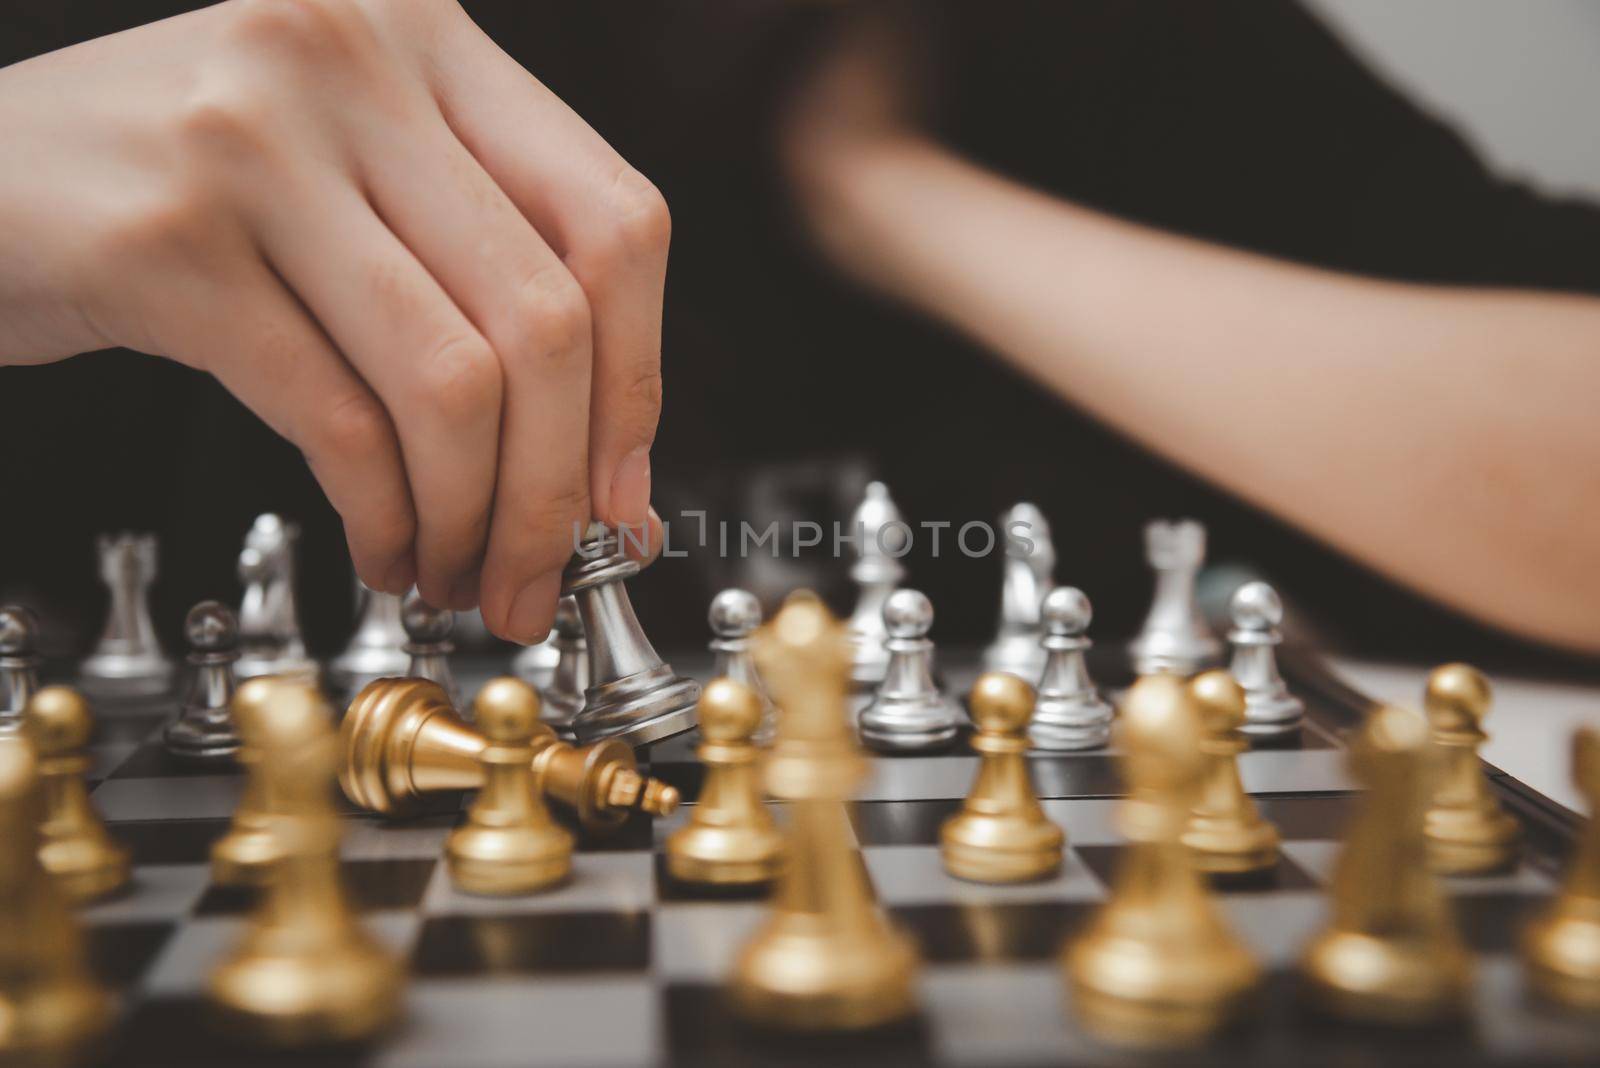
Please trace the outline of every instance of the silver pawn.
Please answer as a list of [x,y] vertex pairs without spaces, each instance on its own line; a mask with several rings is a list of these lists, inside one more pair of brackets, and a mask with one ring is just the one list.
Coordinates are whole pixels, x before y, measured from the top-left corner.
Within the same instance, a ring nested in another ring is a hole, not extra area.
[[561,597],[558,602],[549,644],[556,650],[558,658],[547,687],[543,691],[543,719],[562,739],[570,741],[574,739],[572,723],[585,704],[589,678],[589,653],[582,622],[575,600],[570,597]]
[[234,663],[240,658],[238,621],[233,611],[217,600],[200,601],[189,612],[185,621],[185,635],[191,649],[187,659],[191,673],[188,693],[178,716],[163,732],[163,745],[174,756],[201,762],[226,762],[237,754],[241,742],[229,712],[235,688]]
[[1113,712],[1111,705],[1103,699],[1088,673],[1085,656],[1092,643],[1085,635],[1092,620],[1092,606],[1086,595],[1074,587],[1057,587],[1044,596],[1040,611],[1046,634],[1040,646],[1047,652],[1029,732],[1035,750],[1043,751],[1073,751],[1105,746],[1109,738]]
[[318,663],[307,655],[299,623],[296,603],[298,526],[270,513],[259,515],[248,532],[238,560],[238,575],[245,588],[238,617],[242,655],[234,670],[240,680],[267,675],[285,676],[316,683],[320,674]]
[[543,690],[553,684],[553,675],[561,658],[561,651],[557,643],[556,631],[553,626],[551,632],[543,641],[525,647],[516,654],[512,662],[513,673],[537,689]]
[[329,682],[346,695],[352,696],[377,678],[404,676],[410,659],[403,647],[407,639],[401,623],[401,598],[393,594],[372,590],[356,579],[357,624],[346,648],[328,664]]
[[431,680],[442,688],[454,707],[465,712],[449,660],[455,648],[451,639],[456,613],[446,609],[437,609],[427,603],[413,590],[406,595],[402,604],[401,619],[407,640],[403,647],[409,658],[404,676]]
[[947,746],[956,736],[960,715],[955,703],[939,689],[932,675],[934,644],[927,637],[935,617],[930,600],[918,590],[903,589],[895,591],[884,604],[883,617],[888,638],[886,644],[890,657],[884,679],[858,719],[863,742],[871,748],[889,752],[925,751]]
[[1222,648],[1200,613],[1195,588],[1197,574],[1205,559],[1206,537],[1205,527],[1195,520],[1156,521],[1146,524],[1145,535],[1147,559],[1156,576],[1152,605],[1139,635],[1129,647],[1137,674],[1144,675],[1166,672],[1189,675],[1219,656]]
[[637,746],[691,730],[696,722],[695,705],[701,689],[697,681],[678,676],[656,651],[640,626],[626,590],[625,581],[639,572],[640,564],[622,553],[616,534],[602,522],[591,523],[582,542],[563,573],[562,593],[575,599],[588,643],[590,681],[585,706],[572,723],[576,738],[585,744],[614,736]]
[[1040,616],[1042,599],[1054,588],[1053,574],[1056,556],[1047,519],[1035,505],[1023,501],[1000,516],[1001,531],[1006,545],[998,634],[983,655],[986,670],[1007,672],[1020,676],[1031,684],[1038,681],[1045,664],[1044,631]]
[[758,745],[766,745],[772,740],[776,727],[776,709],[761,679],[752,654],[752,634],[763,623],[759,600],[751,593],[743,589],[733,588],[719,592],[712,600],[708,614],[708,622],[713,635],[708,648],[715,655],[712,678],[730,678],[748,687],[759,697],[762,707],[761,722],[751,739]]
[[172,663],[161,651],[151,620],[147,594],[157,575],[157,542],[154,534],[121,534],[97,538],[101,577],[110,590],[110,606],[105,628],[93,653],[80,664],[80,684],[92,696],[152,696],[168,692],[172,681]]
[[1227,636],[1233,648],[1230,670],[1244,692],[1246,701],[1246,718],[1241,730],[1248,736],[1259,738],[1281,738],[1298,732],[1303,724],[1304,703],[1289,692],[1276,663],[1276,647],[1281,643],[1282,603],[1276,591],[1265,582],[1252,581],[1237,589],[1230,600],[1230,616],[1234,627]]
[[0,735],[16,733],[20,728],[22,715],[29,700],[38,689],[37,674],[39,658],[36,652],[38,625],[34,615],[28,608],[18,605],[0,606]]
[[849,575],[858,588],[857,602],[847,625],[852,649],[852,684],[858,690],[869,690],[884,679],[889,660],[883,616],[885,604],[907,574],[896,556],[902,555],[910,534],[884,483],[875,481],[868,484],[864,498],[851,518],[851,535],[857,539],[854,549],[857,556]]

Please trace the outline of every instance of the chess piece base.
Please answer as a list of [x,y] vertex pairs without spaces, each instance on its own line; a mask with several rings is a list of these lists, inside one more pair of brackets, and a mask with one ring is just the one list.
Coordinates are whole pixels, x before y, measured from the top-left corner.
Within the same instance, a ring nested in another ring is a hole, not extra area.
[[130,859],[126,849],[109,839],[83,837],[49,842],[40,847],[39,860],[64,894],[75,903],[88,902],[112,895],[127,886],[130,876]]
[[1576,910],[1559,912],[1536,919],[1525,935],[1523,951],[1528,979],[1541,996],[1572,1008],[1589,1011],[1600,1010],[1600,901],[1586,901],[1581,903],[1589,914],[1573,914]]
[[209,764],[228,764],[233,762],[240,747],[240,738],[229,724],[205,724],[181,718],[167,725],[163,733],[163,745],[170,754],[184,761]]
[[1519,852],[1520,829],[1515,819],[1497,807],[1486,809],[1442,810],[1428,813],[1425,824],[1429,867],[1434,872],[1447,875],[1484,874],[1504,870],[1515,865]]
[[666,850],[668,871],[675,879],[700,884],[728,886],[761,884],[775,880],[782,867],[782,837],[775,827],[716,827],[690,824],[677,831],[668,839]]
[[79,982],[57,982],[15,997],[0,999],[0,1051],[23,1058],[17,1063],[46,1066],[81,1064],[101,1036],[112,1018],[112,1002],[99,987]]
[[240,829],[236,827],[214,843],[211,852],[211,868],[213,880],[220,885],[241,885],[259,882],[271,864],[277,849],[275,841],[265,826]]
[[1111,707],[1101,700],[1090,704],[1077,704],[1068,709],[1057,708],[1042,700],[1036,706],[1028,732],[1031,748],[1038,752],[1067,752],[1106,747],[1109,742],[1113,714]]
[[466,826],[454,833],[447,846],[446,855],[453,884],[462,892],[486,896],[505,896],[529,893],[559,884],[571,876],[573,841],[565,831],[553,826],[548,833],[526,828],[491,828]]
[[1321,1009],[1339,1017],[1383,1024],[1412,1025],[1449,1019],[1462,1011],[1469,977],[1468,961],[1457,953],[1440,953],[1435,946],[1424,951],[1421,943],[1412,941],[1393,942],[1357,932],[1330,931],[1312,942],[1301,968],[1309,981],[1311,1000]]
[[272,953],[269,947],[256,947],[224,963],[210,978],[209,993],[224,1026],[275,1045],[289,1046],[362,1040],[378,1032],[397,1016],[401,974],[380,950],[363,939],[301,955],[294,952]]
[[1272,869],[1278,862],[1280,839],[1274,827],[1264,820],[1241,824],[1237,820],[1194,815],[1181,838],[1197,871],[1217,874],[1242,874]]
[[1286,692],[1276,696],[1252,694],[1246,691],[1246,721],[1238,729],[1247,736],[1254,738],[1282,738],[1296,734],[1302,729],[1304,714],[1304,703]]
[[890,927],[864,937],[861,931],[816,933],[809,917],[778,917],[749,944],[736,963],[730,990],[735,1004],[748,1019],[777,1028],[805,1031],[859,1030],[883,1025],[913,1014],[916,1008],[914,984],[918,958],[910,939]]
[[1158,946],[1105,931],[1106,937],[1087,936],[1068,946],[1067,965],[1072,1001],[1086,1027],[1104,1042],[1143,1047],[1166,1047],[1191,1045],[1213,1034],[1236,1017],[1258,978],[1258,967],[1241,947],[1218,943],[1178,957]]
[[941,854],[945,869],[955,877],[979,883],[1008,883],[1032,881],[1050,876],[1060,869],[1063,857],[1064,833],[1041,815],[1039,821],[964,811],[950,818],[941,829]]
[[605,739],[616,738],[635,746],[661,740],[691,729],[696,723],[694,706],[700,691],[700,684],[690,679],[674,676],[668,666],[658,667],[588,689],[585,707],[572,721],[572,730],[579,741],[585,744]]
[[120,657],[114,658],[91,656],[80,665],[76,687],[92,698],[131,698],[160,696],[170,692],[173,680],[172,665],[164,659],[142,659],[136,660]]
[[863,743],[874,750],[891,753],[902,753],[935,751],[949,747],[956,740],[957,730],[954,724],[925,730],[886,729],[871,724],[868,716],[862,715],[860,734]]

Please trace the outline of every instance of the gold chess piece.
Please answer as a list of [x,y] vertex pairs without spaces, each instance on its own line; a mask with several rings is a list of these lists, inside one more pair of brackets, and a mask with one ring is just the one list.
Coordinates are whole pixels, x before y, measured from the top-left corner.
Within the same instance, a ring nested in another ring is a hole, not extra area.
[[93,726],[88,700],[68,686],[49,686],[36,691],[24,711],[24,729],[36,752],[43,795],[40,860],[72,902],[86,902],[122,890],[130,879],[130,860],[127,850],[112,838],[91,803],[84,777],[90,763],[85,751]]
[[1160,674],[1143,677],[1126,693],[1117,729],[1127,796],[1118,809],[1118,824],[1129,842],[1109,897],[1084,932],[1064,949],[1064,964],[1073,1000],[1090,1030],[1112,1043],[1146,1046],[1180,1046],[1200,1041],[1229,1021],[1260,976],[1258,963],[1223,921],[1181,838],[1206,772],[1202,719],[1186,684],[1175,675]]
[[1492,701],[1490,684],[1482,674],[1466,664],[1449,664],[1434,669],[1429,675],[1425,696],[1425,707],[1440,765],[1425,819],[1429,864],[1435,872],[1446,874],[1474,874],[1504,869],[1516,861],[1520,834],[1518,822],[1503,810],[1491,792],[1479,762],[1478,751],[1488,737],[1481,727]]
[[766,766],[767,793],[788,803],[787,855],[768,919],[738,955],[729,984],[734,1004],[747,1017],[765,1025],[800,1030],[838,1030],[864,1028],[888,1023],[914,1013],[918,957],[910,939],[891,925],[877,905],[861,858],[853,848],[844,802],[868,770],[845,714],[851,656],[845,630],[813,594],[795,594],[757,636],[756,663],[777,705],[784,710]]
[[88,969],[83,936],[57,882],[45,871],[39,858],[40,836],[37,821],[40,787],[37,763],[31,745],[21,737],[0,737],[0,913],[5,919],[0,924],[0,1062],[44,1065],[73,1064],[85,1056],[112,1020],[112,1003]]
[[1587,726],[1576,733],[1573,745],[1573,777],[1579,791],[1588,801],[1591,816],[1581,831],[1562,886],[1550,904],[1531,922],[1522,939],[1522,955],[1532,986],[1543,995],[1573,1008],[1600,1012],[1600,730]]
[[782,863],[783,839],[763,803],[757,773],[759,753],[753,738],[762,725],[765,705],[761,694],[731,678],[718,678],[702,689],[696,715],[704,739],[697,752],[707,772],[696,806],[692,807],[689,822],[670,836],[665,846],[669,873],[679,879],[702,884],[741,885],[772,881]]
[[1046,816],[1035,794],[1025,754],[1030,745],[1027,732],[1036,696],[1031,686],[1013,674],[992,671],[978,678],[968,700],[977,732],[970,742],[979,755],[979,769],[961,810],[946,820],[939,831],[944,868],[955,877],[986,883],[1010,883],[1042,878],[1060,869],[1065,841],[1064,831]]
[[266,781],[260,765],[260,753],[243,739],[249,732],[238,726],[242,720],[254,714],[257,706],[252,702],[241,702],[236,695],[230,705],[230,717],[241,735],[241,744],[234,757],[246,774],[245,786],[235,809],[228,831],[213,843],[211,850],[212,879],[220,885],[253,884],[262,880],[276,852],[276,843],[272,835]]
[[[458,717],[443,688],[425,679],[385,678],[369,683],[351,702],[342,725],[344,760],[338,779],[348,799],[363,808],[386,815],[403,816],[414,811],[421,795],[430,791],[479,789],[485,780],[481,755],[489,740]],[[638,772],[633,748],[616,738],[579,747],[560,741],[548,725],[539,723],[530,742],[535,778],[546,796],[572,809],[585,829],[604,832],[621,825],[634,808],[656,816],[670,815],[680,802],[677,789]],[[490,683],[522,687],[538,708],[538,694],[523,681],[508,677]]]
[[339,757],[327,704],[311,686],[286,677],[259,677],[239,687],[236,704],[248,712],[237,723],[246,741],[257,749],[270,807],[269,826],[278,848],[269,865],[259,903],[239,944],[209,976],[208,995],[226,1023],[253,1037],[282,1047],[370,1038],[398,1014],[402,969],[361,927],[350,912],[339,881],[338,854],[341,829],[330,789]]
[[505,677],[487,683],[474,700],[474,718],[488,742],[479,755],[485,780],[463,824],[452,832],[445,847],[451,878],[460,889],[474,894],[505,895],[527,893],[559,883],[570,876],[574,843],[572,835],[556,823],[549,812],[534,776],[532,740],[539,725],[540,704],[531,688]]
[[1276,867],[1280,839],[1275,827],[1262,817],[1252,798],[1243,789],[1237,762],[1238,755],[1250,747],[1242,728],[1246,720],[1246,703],[1243,689],[1226,670],[1212,670],[1190,680],[1189,693],[1200,714],[1204,735],[1200,748],[1207,762],[1196,803],[1191,811],[1182,838],[1196,867],[1203,872],[1222,874],[1246,874]]
[[1470,963],[1439,885],[1427,866],[1427,846],[1422,827],[1434,762],[1425,721],[1414,712],[1393,706],[1374,709],[1350,748],[1351,767],[1368,788],[1349,831],[1331,883],[1332,917],[1328,927],[1311,941],[1300,964],[1315,1002],[1334,1015],[1365,1021],[1395,1024],[1423,1023],[1447,1018],[1461,1008],[1470,978]]

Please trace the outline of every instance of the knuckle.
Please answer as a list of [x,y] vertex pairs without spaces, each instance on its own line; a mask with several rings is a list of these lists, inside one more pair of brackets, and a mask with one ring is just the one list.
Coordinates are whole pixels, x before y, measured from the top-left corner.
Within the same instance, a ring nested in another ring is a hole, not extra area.
[[213,90],[195,95],[189,99],[176,117],[179,136],[183,144],[204,157],[236,158],[241,155],[264,155],[271,109],[259,95],[239,89],[229,91]]
[[253,49],[270,49],[278,57],[288,57],[305,62],[323,62],[350,51],[369,39],[359,6],[349,0],[245,0],[237,9],[233,26],[237,39]]
[[576,279],[560,265],[551,265],[538,270],[520,287],[512,303],[513,313],[512,343],[508,347],[518,359],[535,361],[540,365],[582,362],[591,344],[592,332],[591,312],[586,296]]
[[653,432],[662,410],[662,375],[658,364],[652,364],[636,368],[626,381],[624,393],[626,404],[638,427]]
[[214,234],[210,209],[203,196],[191,191],[170,190],[165,193],[131,201],[113,213],[101,228],[97,251],[103,261],[124,267],[131,262],[169,261],[175,258],[195,258]]
[[357,393],[336,402],[330,406],[317,431],[317,446],[319,451],[334,457],[365,457],[389,446],[392,435],[387,414],[379,402],[368,395]]
[[517,541],[526,546],[528,566],[536,572],[563,565],[571,557],[575,523],[580,532],[590,518],[590,499],[587,484],[575,482],[541,494],[528,494],[521,504],[515,522],[519,535]]
[[606,191],[607,218],[584,256],[579,258],[593,270],[603,272],[635,264],[665,261],[671,234],[671,216],[665,199],[656,186],[636,170],[624,164]]
[[502,378],[498,362],[487,344],[477,337],[453,338],[437,348],[424,362],[417,377],[417,386],[421,393],[419,403],[436,412],[450,425],[462,426],[487,418],[498,418],[502,387]]

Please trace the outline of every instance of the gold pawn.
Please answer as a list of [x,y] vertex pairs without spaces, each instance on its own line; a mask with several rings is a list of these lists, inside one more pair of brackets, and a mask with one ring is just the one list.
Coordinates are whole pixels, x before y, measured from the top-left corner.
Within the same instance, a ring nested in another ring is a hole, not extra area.
[[24,711],[24,728],[37,753],[43,791],[40,860],[73,902],[85,902],[123,890],[130,878],[129,852],[112,838],[91,803],[84,777],[90,762],[84,751],[92,731],[92,717],[87,699],[66,686],[48,686],[34,693]]
[[339,878],[340,821],[333,807],[331,788],[338,757],[327,704],[311,686],[282,676],[251,679],[238,689],[235,705],[247,713],[237,722],[245,742],[257,749],[270,805],[269,826],[276,845],[259,901],[239,944],[210,975],[206,991],[225,1023],[238,1032],[282,1047],[369,1039],[398,1013],[402,976],[400,965],[363,930],[349,910]]
[[43,869],[39,857],[38,809],[40,787],[37,764],[31,745],[21,737],[0,737],[0,917],[0,1052],[0,1062],[36,1065],[72,1065],[86,1056],[112,1020],[112,1002],[90,974],[82,933],[64,899],[60,885]]
[[845,630],[812,593],[794,594],[757,636],[756,663],[777,705],[784,710],[765,771],[769,795],[788,802],[787,856],[768,919],[738,955],[729,984],[734,1005],[744,1016],[761,1024],[797,1030],[830,1031],[874,1027],[913,1014],[918,956],[909,938],[890,924],[876,903],[860,854],[853,849],[844,802],[868,770],[845,714],[851,656]]
[[1490,684],[1481,673],[1466,664],[1448,664],[1431,671],[1426,687],[1425,706],[1440,766],[1425,820],[1429,867],[1442,874],[1478,874],[1504,869],[1516,862],[1520,832],[1518,823],[1502,809],[1491,792],[1479,762],[1478,751],[1488,738],[1481,725],[1492,704]]
[[1181,838],[1205,770],[1200,716],[1186,684],[1174,675],[1158,674],[1138,679],[1122,703],[1117,730],[1127,795],[1118,808],[1118,823],[1128,842],[1109,897],[1083,934],[1065,947],[1064,964],[1073,1001],[1090,1030],[1108,1042],[1138,1046],[1183,1046],[1205,1039],[1232,1018],[1259,977],[1259,966],[1221,917]]
[[1350,749],[1351,767],[1367,787],[1339,858],[1331,887],[1332,918],[1327,928],[1310,943],[1300,964],[1315,1002],[1332,1014],[1357,1020],[1390,1024],[1424,1023],[1449,1018],[1461,1008],[1470,978],[1470,963],[1439,885],[1428,869],[1423,823],[1432,759],[1426,723],[1414,711],[1382,706],[1372,712]]
[[1013,674],[992,671],[978,678],[968,700],[977,732],[970,742],[979,755],[979,769],[961,811],[946,820],[940,830],[942,859],[947,872],[957,877],[978,882],[1007,883],[1044,878],[1061,868],[1065,839],[1062,829],[1046,817],[1035,794],[1025,754],[1030,744],[1026,734],[1036,697],[1031,686]]
[[1189,816],[1182,840],[1198,870],[1219,874],[1247,874],[1276,867],[1280,837],[1271,823],[1264,819],[1241,782],[1237,759],[1250,745],[1241,729],[1247,716],[1244,691],[1227,671],[1213,670],[1198,676],[1189,683],[1190,694],[1200,713],[1204,734],[1200,747],[1207,764],[1196,803]]
[[1529,926],[1522,940],[1522,954],[1531,984],[1542,995],[1570,1007],[1592,1012],[1600,1011],[1600,730],[1588,726],[1577,731],[1573,744],[1573,780],[1590,807],[1590,818],[1584,826],[1557,895]]
[[452,880],[464,892],[488,895],[523,894],[557,884],[571,875],[574,838],[552,819],[535,779],[531,741],[539,725],[540,705],[532,690],[503,678],[487,683],[474,700],[474,718],[489,743],[478,756],[484,770],[484,782],[462,826],[452,831],[445,848]]
[[781,869],[783,839],[762,802],[756,771],[759,754],[753,739],[763,720],[764,702],[753,689],[728,677],[713,680],[701,693],[696,713],[703,739],[697,753],[707,771],[697,804],[692,808],[688,823],[670,836],[665,845],[669,873],[688,882],[717,885],[745,885],[771,881]]
[[[339,774],[340,786],[353,804],[384,815],[402,817],[414,812],[422,795],[433,791],[479,789],[485,778],[480,757],[489,740],[462,720],[442,688],[427,679],[387,678],[371,682],[351,701],[341,728],[344,758]],[[586,830],[602,833],[619,827],[634,809],[656,816],[670,815],[680,803],[677,789],[638,772],[633,748],[614,738],[579,747],[560,741],[548,724],[539,723],[530,742],[535,779],[546,797],[570,808]],[[521,679],[505,677],[489,684],[521,687],[537,704],[538,694]]]
[[[266,793],[265,777],[260,768],[260,756],[253,746],[241,743],[234,758],[246,773],[245,785],[227,832],[212,844],[211,855],[212,880],[220,885],[246,885],[259,883],[264,877],[277,848],[270,830],[270,803]],[[239,702],[236,695],[230,706],[230,717],[237,727],[242,718],[253,714],[254,705]]]

